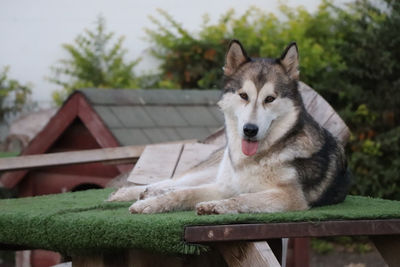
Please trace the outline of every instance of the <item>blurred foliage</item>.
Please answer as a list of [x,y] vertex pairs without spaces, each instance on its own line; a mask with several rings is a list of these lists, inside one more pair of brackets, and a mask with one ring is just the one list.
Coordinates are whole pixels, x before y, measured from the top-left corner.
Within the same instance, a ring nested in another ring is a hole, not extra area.
[[381,197],[400,200],[400,151],[400,49],[400,2],[388,0],[376,3],[371,1],[364,0],[353,3],[348,10],[335,9],[338,19],[337,27],[342,33],[344,42],[337,48],[347,67],[338,77],[346,82],[343,86],[340,101],[337,105],[341,114],[352,130],[352,136],[349,147],[349,161],[354,177],[354,184],[351,193]]
[[152,54],[160,60],[160,73],[148,79],[147,87],[174,88],[193,89],[220,88],[224,58],[227,46],[231,39],[239,39],[251,57],[278,57],[288,43],[294,40],[298,43],[301,60],[301,80],[313,87],[336,109],[350,127],[352,134],[348,148],[349,164],[355,178],[351,193],[395,199],[400,199],[400,187],[396,186],[400,181],[400,54],[400,2],[391,0],[382,1],[357,0],[345,6],[335,6],[332,1],[324,0],[316,11],[310,14],[304,7],[290,8],[286,5],[281,5],[279,16],[264,12],[254,7],[249,9],[241,16],[237,16],[233,10],[227,11],[216,24],[210,24],[207,15],[198,33],[191,33],[163,10],[158,11],[160,16],[152,17],[154,27],[146,30],[149,40],[152,44]]
[[9,73],[9,67],[7,66],[0,71],[0,122],[7,118],[8,116],[13,115],[23,110],[24,106],[28,99],[31,94],[31,85],[28,84],[26,85],[21,84],[20,82],[14,79],[9,78],[8,71]]
[[337,73],[345,67],[340,55],[335,51],[335,45],[341,41],[337,32],[329,30],[335,20],[329,12],[329,7],[328,3],[323,2],[315,14],[311,14],[302,7],[292,9],[284,5],[280,5],[282,20],[271,13],[267,14],[254,7],[249,9],[241,16],[236,16],[233,9],[223,15],[217,24],[211,26],[206,15],[199,34],[191,34],[163,10],[158,10],[160,18],[150,17],[157,29],[146,29],[149,39],[153,43],[152,54],[161,61],[161,72],[160,79],[153,84],[154,87],[169,87],[189,89],[196,88],[220,88],[220,83],[222,76],[222,67],[227,46],[231,39],[240,39],[250,57],[278,57],[292,40],[297,40],[301,54],[301,71],[303,81],[322,90],[332,90],[330,86],[337,77]]
[[372,251],[373,249],[369,240],[368,236],[340,236],[336,237],[329,237],[311,238],[311,247],[313,251],[319,254],[327,254],[334,251],[341,252],[345,251],[348,252],[354,252],[362,254]]
[[62,91],[56,92],[53,97],[59,103],[75,89],[87,87],[108,88],[126,88],[219,89],[221,85],[224,57],[230,39],[240,39],[251,57],[278,57],[289,42],[296,41],[299,47],[301,62],[301,80],[308,84],[320,93],[335,108],[350,127],[352,134],[347,150],[354,181],[351,193],[395,199],[400,199],[400,167],[400,48],[400,2],[392,0],[356,0],[344,6],[337,6],[330,0],[322,0],[317,10],[311,13],[302,7],[291,8],[284,4],[280,5],[280,14],[274,15],[253,7],[240,16],[231,9],[212,25],[206,15],[199,31],[195,33],[189,31],[163,10],[158,10],[159,15],[151,17],[154,27],[146,29],[147,37],[151,45],[151,54],[160,61],[159,73],[146,74],[139,77],[135,76],[133,70],[138,60],[127,62],[123,59],[127,51],[122,48],[123,38],[119,38],[109,49],[108,45],[115,34],[106,32],[104,19],[99,17],[95,31],[86,30],[84,34],[78,36],[73,45],[69,44],[62,46],[70,57],[59,61],[59,66],[52,68],[54,75],[50,80],[63,87]]
[[138,80],[133,71],[139,60],[129,61],[124,60],[127,50],[122,47],[124,39],[124,37],[119,37],[115,42],[111,43],[115,33],[110,32],[106,32],[105,23],[105,19],[101,16],[99,16],[96,23],[96,29],[93,31],[89,30],[85,30],[84,34],[78,35],[73,44],[64,44],[63,49],[68,53],[68,58],[59,60],[58,64],[52,67],[53,76],[49,78],[50,81],[62,87],[62,91],[57,91],[53,93],[53,98],[59,105],[74,89],[87,88],[138,88]]

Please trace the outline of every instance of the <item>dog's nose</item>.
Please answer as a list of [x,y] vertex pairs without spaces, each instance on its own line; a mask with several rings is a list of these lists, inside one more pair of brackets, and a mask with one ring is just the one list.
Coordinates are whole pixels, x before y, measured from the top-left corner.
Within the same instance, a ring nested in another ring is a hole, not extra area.
[[249,138],[256,136],[258,132],[258,126],[253,124],[247,123],[249,124],[245,124],[243,128],[244,133],[246,137],[251,137]]

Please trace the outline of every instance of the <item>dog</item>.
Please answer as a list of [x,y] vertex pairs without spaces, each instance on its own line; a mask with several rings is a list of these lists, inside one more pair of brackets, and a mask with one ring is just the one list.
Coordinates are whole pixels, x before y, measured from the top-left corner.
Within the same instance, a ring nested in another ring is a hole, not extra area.
[[299,55],[296,43],[291,43],[284,51],[280,58],[275,59],[263,58],[250,58],[239,41],[233,40],[230,44],[225,58],[223,92],[218,104],[224,115],[225,125],[226,145],[215,152],[207,159],[178,179],[169,179],[147,186],[136,186],[123,188],[111,195],[110,200],[132,200],[139,195],[139,200],[133,203],[129,210],[133,213],[155,213],[196,209],[198,215],[211,214],[265,213],[305,210],[315,206],[335,204],[343,201],[346,197],[350,181],[344,150],[341,144],[325,129],[320,126],[306,111],[299,90]]

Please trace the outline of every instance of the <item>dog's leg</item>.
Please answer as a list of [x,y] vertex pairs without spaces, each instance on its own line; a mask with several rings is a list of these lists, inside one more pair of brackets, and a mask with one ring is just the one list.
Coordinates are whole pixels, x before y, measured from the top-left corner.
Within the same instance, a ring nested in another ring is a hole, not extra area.
[[108,197],[107,201],[132,201],[138,199],[139,195],[146,189],[146,186],[135,185],[132,185],[128,186],[124,186],[118,189],[114,192]]
[[213,200],[224,199],[222,198],[228,197],[221,190],[220,186],[214,183],[215,184],[209,184],[198,186],[193,187],[179,188],[173,191],[168,192],[162,195],[152,197],[142,200],[140,200],[132,204],[130,208],[130,213],[157,213],[170,211],[177,210],[185,210],[194,209],[196,203],[203,201],[212,199]]
[[190,172],[180,177],[166,180],[156,183],[147,186],[146,190],[142,193],[140,195],[139,199],[144,199],[155,196],[164,194],[165,193],[183,187],[196,186],[204,184],[210,184],[215,180],[217,172],[217,168],[214,167],[204,170],[191,173]]
[[148,185],[135,185],[125,186],[120,188],[114,192],[109,196],[108,201],[131,201],[139,199],[143,199],[154,196],[160,195],[173,190],[180,187],[193,186],[210,183],[214,180],[216,175],[216,171],[213,167],[208,170],[205,170],[187,174],[179,178],[175,179],[168,179]]
[[203,202],[196,205],[196,210],[199,215],[208,214],[244,213],[267,213],[297,210],[303,210],[309,208],[301,190],[294,188],[284,188],[275,188],[260,192],[254,193],[241,194],[241,195],[227,199]]

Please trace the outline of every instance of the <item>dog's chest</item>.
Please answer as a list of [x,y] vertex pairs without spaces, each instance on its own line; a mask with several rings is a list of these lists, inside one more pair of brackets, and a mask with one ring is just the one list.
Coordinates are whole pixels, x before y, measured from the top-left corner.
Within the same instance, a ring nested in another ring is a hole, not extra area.
[[255,163],[242,166],[241,170],[236,170],[235,175],[234,183],[236,188],[242,193],[248,193],[257,192],[269,189],[278,186],[282,183],[287,181],[293,178],[294,174],[293,169],[286,166],[278,162],[270,161],[266,164]]

